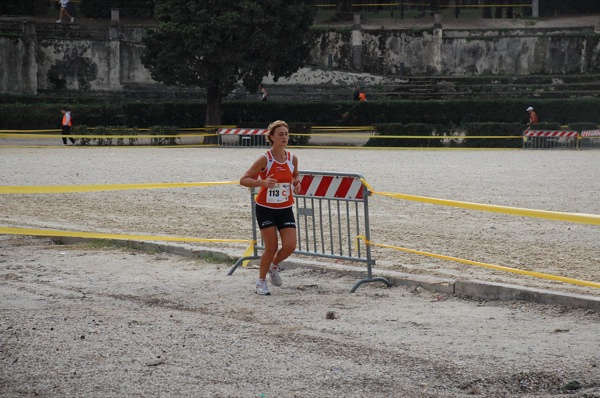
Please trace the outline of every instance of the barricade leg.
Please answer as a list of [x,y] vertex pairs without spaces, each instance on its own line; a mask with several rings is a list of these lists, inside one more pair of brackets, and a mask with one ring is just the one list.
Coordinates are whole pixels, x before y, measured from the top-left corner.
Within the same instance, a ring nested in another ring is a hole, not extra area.
[[258,255],[257,245],[256,247],[257,237],[257,229],[256,212],[254,204],[255,189],[253,188],[249,190],[250,195],[252,228],[253,238],[253,255],[249,256],[244,256],[237,260],[230,270],[227,275],[231,277],[235,271],[244,261],[254,259],[259,259],[262,257]]
[[391,282],[385,278],[381,277],[372,277],[372,276],[363,279],[357,282],[350,291],[350,293],[354,293],[359,286],[365,283],[374,282],[383,282],[387,287],[391,287],[393,286]]
[[364,214],[366,245],[367,273],[367,277],[357,282],[350,291],[350,293],[355,292],[358,287],[365,283],[376,282],[383,282],[388,287],[392,287],[392,284],[386,278],[380,277],[373,277],[372,272],[372,268],[374,261],[371,254],[370,235],[369,205],[368,200],[370,193],[366,187],[363,187],[364,203]]
[[227,274],[229,276],[233,275],[233,274],[235,271],[244,261],[254,259],[259,259],[262,257],[258,256],[254,255],[255,256],[246,256],[239,259],[235,263]]

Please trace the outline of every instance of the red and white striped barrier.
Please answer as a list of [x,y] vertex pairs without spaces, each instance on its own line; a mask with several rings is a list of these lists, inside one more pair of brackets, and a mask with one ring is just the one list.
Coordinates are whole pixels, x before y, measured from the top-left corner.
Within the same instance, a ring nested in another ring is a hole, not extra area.
[[332,198],[356,200],[363,200],[363,182],[357,177],[342,176],[316,175],[306,174],[308,175],[301,175],[301,187],[299,195],[303,196],[325,198]]
[[538,137],[555,138],[559,138],[563,137],[565,138],[578,137],[579,132],[575,131],[546,131],[530,130],[526,130],[523,134],[523,136],[528,137]]
[[221,135],[257,135],[255,136],[262,135],[266,135],[268,131],[267,129],[251,129],[237,128],[229,129],[223,128],[218,130],[218,134]]
[[600,137],[600,130],[586,130],[581,132],[581,136],[584,137]]

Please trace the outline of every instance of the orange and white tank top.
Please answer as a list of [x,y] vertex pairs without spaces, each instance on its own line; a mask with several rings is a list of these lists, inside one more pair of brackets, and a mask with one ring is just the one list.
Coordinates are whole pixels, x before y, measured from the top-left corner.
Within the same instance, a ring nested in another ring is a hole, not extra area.
[[260,179],[266,180],[269,177],[275,178],[277,182],[273,188],[261,187],[255,200],[257,204],[269,208],[273,208],[277,209],[290,207],[295,203],[292,194],[291,183],[294,171],[293,158],[294,154],[286,151],[286,160],[281,163],[275,160],[270,150],[264,153],[267,158],[267,166],[259,174]]

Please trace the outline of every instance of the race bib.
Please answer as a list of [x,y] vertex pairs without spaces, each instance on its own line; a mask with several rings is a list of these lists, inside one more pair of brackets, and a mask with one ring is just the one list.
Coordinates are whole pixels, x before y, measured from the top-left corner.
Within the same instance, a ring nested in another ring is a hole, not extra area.
[[290,195],[290,183],[278,183],[272,188],[267,188],[267,203],[282,203],[287,202]]

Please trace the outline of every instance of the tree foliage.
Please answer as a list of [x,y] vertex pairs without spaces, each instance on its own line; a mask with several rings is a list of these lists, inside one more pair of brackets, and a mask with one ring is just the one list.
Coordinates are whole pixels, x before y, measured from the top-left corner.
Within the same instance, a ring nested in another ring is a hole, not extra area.
[[142,61],[154,79],[169,85],[194,86],[207,88],[207,124],[219,124],[221,95],[228,93],[240,81],[249,90],[254,91],[265,75],[272,74],[274,79],[289,76],[300,68],[308,58],[311,47],[309,29],[313,22],[316,8],[313,1],[283,0],[156,0],[155,5],[155,17],[159,22],[159,29],[148,34],[144,41],[145,49],[142,55]]

